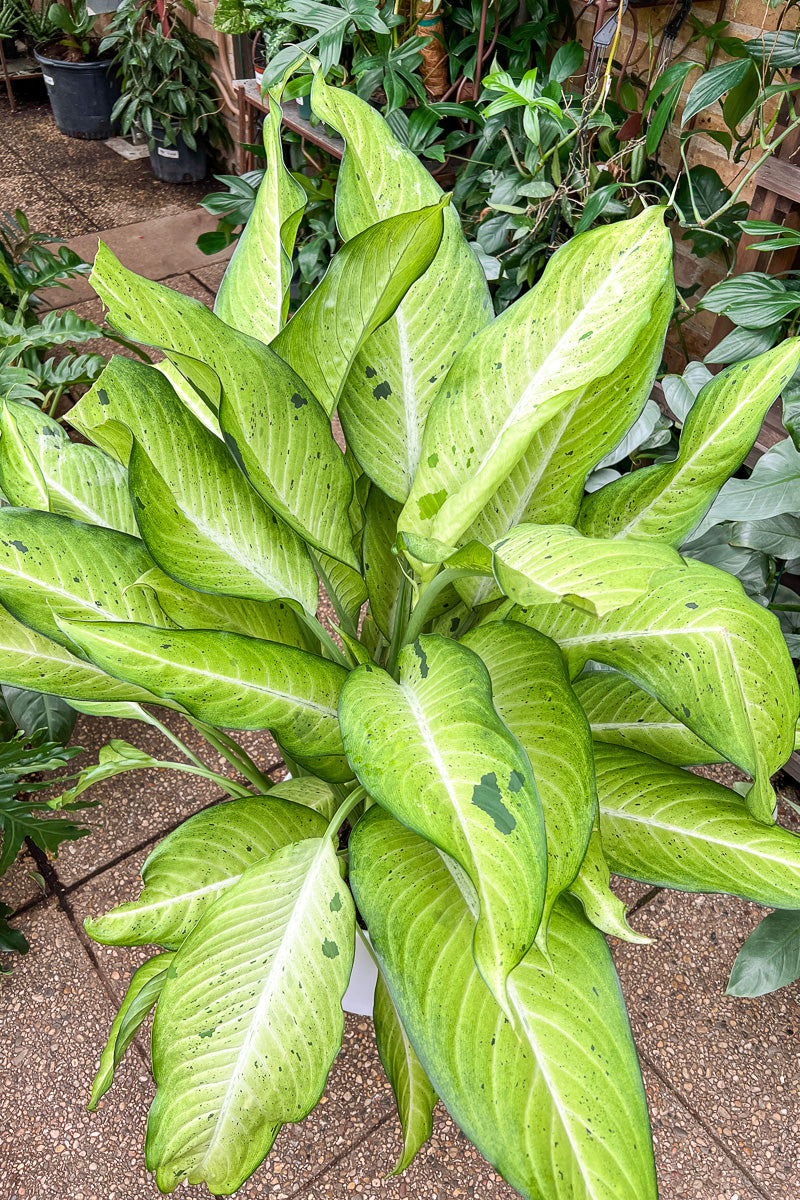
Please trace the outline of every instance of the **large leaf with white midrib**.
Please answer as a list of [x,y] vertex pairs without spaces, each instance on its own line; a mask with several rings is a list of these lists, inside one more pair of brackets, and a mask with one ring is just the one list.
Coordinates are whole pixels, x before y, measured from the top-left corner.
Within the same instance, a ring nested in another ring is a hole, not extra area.
[[[294,759],[309,766],[324,757],[343,755],[335,704],[347,671],[334,663],[301,650],[235,634],[212,631],[158,630],[138,624],[99,622],[61,622],[63,630],[86,655],[110,674],[141,686],[166,699],[180,703],[192,715],[212,725],[235,729],[272,729]],[[336,780],[353,777],[342,757],[326,768]]]
[[[670,278],[655,303],[650,323],[643,330],[622,363],[606,377],[588,386],[565,408],[535,432],[526,451],[463,536],[464,543],[474,540],[490,546],[520,523],[575,524],[587,476],[632,425],[651,392],[654,378],[660,364],[665,333],[674,308],[674,286]],[[498,593],[492,579],[467,579],[457,581],[457,591],[475,607]]]
[[2,416],[0,447],[0,487],[11,504],[49,511],[134,535],[139,534],[127,491],[127,474],[123,466],[97,448],[73,443],[59,424],[40,410],[30,405],[7,399]]
[[626,746],[678,766],[707,764],[721,762],[720,754],[697,737],[675,716],[656,699],[625,676],[612,671],[597,670],[586,672],[573,682],[573,687],[587,717],[593,739],[598,742]]
[[186,409],[161,371],[117,356],[70,413],[70,421],[79,431],[130,467],[130,487],[141,534],[161,568],[189,587],[261,601],[290,597],[312,611],[316,609],[317,581],[301,538],[281,520],[256,496],[220,441]]
[[[419,462],[425,420],[438,386],[458,351],[492,319],[492,305],[483,271],[464,237],[456,210],[451,206],[445,210],[441,246],[423,278],[412,286],[394,315],[372,334],[357,356],[342,393],[338,410],[349,445],[365,472],[389,496],[401,502],[406,499]],[[342,236],[349,240],[378,221],[440,202],[442,191],[414,153],[399,143],[375,109],[344,89],[326,86],[320,73],[313,84],[312,105],[317,113],[346,139],[336,198],[336,219]]]
[[306,201],[305,191],[285,168],[281,137],[281,107],[277,95],[270,104],[263,125],[263,140],[266,153],[266,169],[250,216],[238,240],[216,296],[214,311],[226,323],[268,344],[282,328],[288,307],[294,242]]
[[634,539],[608,539],[584,537],[570,525],[525,525],[518,527],[492,546],[494,574],[505,595],[521,605],[534,605],[561,599],[598,617],[628,605],[648,590],[656,576],[666,568],[679,566],[682,561],[678,553],[657,542]]
[[740,466],[756,438],[768,409],[792,376],[800,358],[800,340],[792,339],[750,361],[735,364],[703,387],[685,422],[677,458],[671,463],[653,465],[621,477],[584,498],[578,524],[583,533],[607,537],[653,537],[679,547],[710,506],[718,490]]
[[372,810],[358,825],[350,841],[352,885],[394,1000],[420,1060],[455,1121],[509,1183],[529,1200],[656,1200],[656,1185],[644,1091],[618,981],[603,936],[586,922],[573,902],[561,898],[552,913],[548,943],[550,967],[534,947],[508,980],[519,1023],[514,1031],[473,967],[470,954],[471,914],[436,850],[378,810]]
[[589,660],[599,661],[623,673],[654,696],[700,738],[752,776],[754,783],[747,796],[748,809],[760,820],[771,822],[775,801],[769,778],[792,754],[798,699],[797,681],[776,617],[746,597],[738,581],[717,569],[690,560],[657,578],[650,593],[601,619],[566,605],[542,605],[514,611],[514,617],[554,638],[565,655],[572,678],[578,675]]
[[609,375],[626,358],[648,321],[670,270],[671,244],[660,209],[650,208],[633,219],[575,237],[551,259],[539,283],[468,344],[456,358],[433,403],[425,427],[420,465],[399,528],[455,545],[523,455],[535,431],[574,401],[590,384]]
[[559,648],[547,638],[514,622],[493,622],[472,630],[461,641],[479,656],[491,674],[492,701],[503,721],[525,749],[531,764],[544,815],[547,844],[547,888],[538,943],[543,944],[549,915],[557,897],[574,879],[585,854],[596,811],[596,802],[591,740],[587,722],[571,688]]
[[365,665],[350,673],[343,687],[338,711],[348,761],[370,796],[405,824],[440,847],[460,865],[478,896],[473,951],[477,966],[499,1003],[506,1007],[505,980],[532,943],[540,923],[546,882],[546,846],[542,813],[528,757],[492,707],[490,675],[477,655],[463,646],[437,635],[425,635],[403,649],[398,659],[399,683],[381,669]]
[[55,619],[57,614],[79,619],[102,619],[120,621],[136,621],[158,626],[170,623],[151,596],[136,591],[128,592],[126,587],[154,564],[141,540],[115,530],[87,524],[44,511],[5,508],[0,510],[0,600],[15,617],[40,633],[69,645]]
[[240,463],[245,445],[263,420],[270,425],[270,436],[265,445],[257,486],[271,508],[287,523],[319,549],[355,566],[346,514],[352,491],[352,480],[325,413],[298,375],[265,344],[225,324],[200,302],[127,271],[101,243],[90,280],[109,309],[109,320],[129,337],[163,349],[197,387],[205,390],[214,385],[213,395],[230,449]]
[[604,853],[613,872],[652,884],[692,892],[721,892],[733,894],[757,903],[784,909],[800,909],[800,837],[790,831],[755,821],[736,792],[635,751],[618,747],[596,747],[596,768]]
[[301,1120],[317,1103],[342,1037],[344,1019],[341,1004],[353,961],[355,915],[351,896],[341,877],[337,855],[328,838],[307,840],[284,847],[252,867],[207,912],[175,955],[157,1008],[152,1037],[153,1071],[158,1090],[148,1119],[146,1161],[162,1191],[171,1191],[185,1178],[191,1183],[206,1182],[211,1194],[232,1194],[267,1155],[281,1122]]
[[346,379],[356,356],[366,341],[395,311],[410,287],[427,269],[440,246],[443,223],[442,202],[414,212],[398,214],[367,228],[348,241],[335,254],[322,280],[273,342],[271,347],[296,370],[330,415],[335,411]]
[[84,922],[87,932],[95,941],[109,945],[155,944],[174,948],[181,944],[213,902],[236,883],[245,870],[280,847],[325,834],[326,820],[311,809],[276,798],[235,799],[195,814],[162,840],[142,866],[143,889],[137,900],[121,904],[104,915]]

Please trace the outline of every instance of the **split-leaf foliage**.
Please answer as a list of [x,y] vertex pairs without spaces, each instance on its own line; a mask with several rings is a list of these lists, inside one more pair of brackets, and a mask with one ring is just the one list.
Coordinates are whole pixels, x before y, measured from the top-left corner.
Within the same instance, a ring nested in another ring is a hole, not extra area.
[[[313,106],[347,141],[336,204],[344,245],[317,292],[286,322],[287,267],[302,199],[287,182],[275,128],[269,126],[267,183],[222,287],[218,315],[125,269],[101,247],[92,280],[118,330],[164,352],[169,367],[113,362],[71,418],[98,450],[63,446],[13,404],[3,426],[35,511],[0,510],[0,565],[5,679],[127,716],[164,703],[219,729],[270,729],[292,763],[292,784],[251,791],[187,820],[147,860],[142,896],[88,923],[99,942],[157,946],[160,955],[135,975],[102,1063],[92,1102],[110,1085],[114,1066],[153,1004],[152,1059],[157,1092],[148,1123],[146,1159],[162,1191],[204,1181],[213,1194],[232,1194],[268,1154],[282,1124],[301,1120],[317,1103],[342,1040],[342,1001],[363,919],[380,969],[376,1030],[403,1124],[402,1170],[429,1135],[436,1096],[509,1183],[530,1200],[653,1200],[656,1186],[646,1104],[630,1028],[604,932],[640,941],[608,887],[609,869],[665,887],[735,893],[762,904],[800,911],[800,840],[775,825],[770,777],[793,751],[798,686],[778,623],[725,572],[683,558],[677,549],[743,455],[765,408],[800,360],[799,343],[787,343],[720,378],[694,419],[674,468],[639,472],[583,501],[584,481],[636,420],[650,393],[672,304],[671,247],[662,209],[578,236],[553,257],[540,284],[494,321],[482,272],[436,184],[367,104],[315,80]],[[687,764],[731,761],[751,778],[746,796],[686,772]],[[318,580],[336,611],[333,631],[317,615]],[[122,744],[100,773],[131,767],[137,756]],[[344,454],[330,429],[335,407],[348,438]]]

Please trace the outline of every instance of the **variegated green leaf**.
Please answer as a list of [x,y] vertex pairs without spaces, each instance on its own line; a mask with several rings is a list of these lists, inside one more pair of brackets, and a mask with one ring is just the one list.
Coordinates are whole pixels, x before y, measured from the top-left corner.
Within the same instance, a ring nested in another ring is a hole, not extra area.
[[528,757],[492,707],[490,675],[477,655],[460,644],[430,634],[403,648],[399,657],[399,684],[381,669],[363,665],[350,673],[342,690],[339,711],[347,758],[369,795],[401,821],[449,854],[467,877],[466,888],[476,892],[474,954],[477,967],[500,1004],[507,1008],[506,979],[536,937],[543,908],[546,877],[546,846],[542,813]]
[[385,638],[390,641],[397,615],[397,605],[404,604],[407,613],[410,597],[402,594],[403,574],[399,556],[392,552],[395,543],[397,519],[401,509],[400,504],[387,496],[378,487],[373,487],[370,491],[365,510],[365,522],[363,542],[364,574],[369,596],[370,612]]
[[419,468],[399,527],[455,545],[522,457],[536,430],[572,403],[592,383],[607,376],[625,360],[648,321],[670,271],[671,244],[661,209],[651,208],[634,218],[572,238],[550,261],[540,282],[459,353],[442,385],[427,419]]
[[533,947],[508,979],[519,1025],[513,1029],[472,965],[470,951],[472,916],[437,851],[376,808],[358,824],[350,841],[352,886],[403,1024],[432,1084],[461,1128],[502,1175],[526,1200],[656,1200],[656,1183],[644,1090],[617,977],[603,936],[584,919],[575,902],[561,897],[553,911],[548,942],[550,963]]
[[522,525],[513,530],[502,540],[492,546],[494,574],[503,592],[518,604],[535,605],[560,600],[600,617],[628,605],[647,592],[660,572],[680,565],[682,561],[678,553],[659,543],[629,539],[585,538],[572,526]]
[[331,785],[312,775],[306,775],[301,777],[282,780],[273,786],[268,793],[269,799],[282,799],[312,809],[323,816],[327,822],[332,819],[339,805],[339,799]]
[[[233,729],[271,729],[294,759],[325,777],[340,780],[353,777],[344,759],[335,705],[347,671],[336,664],[303,651],[231,633],[212,631],[159,630],[138,624],[101,622],[61,622],[69,637],[95,663],[116,677],[149,689],[158,696],[178,703],[194,716],[210,724]],[[333,756],[323,769],[318,764]]]
[[200,302],[127,271],[101,243],[90,280],[109,309],[109,320],[128,336],[162,348],[197,388],[213,399],[226,440],[237,461],[254,470],[253,485],[282,519],[319,549],[355,566],[346,514],[352,493],[352,480],[343,455],[334,441],[328,418],[297,374],[263,343],[226,325]]
[[681,438],[679,456],[671,463],[653,465],[625,475],[584,498],[578,524],[583,533],[601,537],[652,537],[677,547],[686,539],[710,506],[720,487],[740,466],[758,434],[767,411],[800,363],[800,339],[790,339],[764,354],[729,368],[705,385],[689,413]]
[[574,679],[590,659],[602,662],[623,673],[652,694],[698,737],[752,776],[754,783],[746,798],[750,812],[760,820],[771,822],[775,800],[769,777],[790,757],[799,698],[797,681],[776,617],[746,597],[738,581],[714,568],[689,560],[683,566],[664,573],[644,597],[600,619],[566,605],[542,605],[515,611],[515,618],[544,632],[559,644]]
[[587,671],[573,682],[573,687],[589,722],[593,739],[598,742],[616,744],[643,752],[677,766],[709,764],[721,761],[721,755],[697,737],[674,715],[655,698],[625,676],[612,671]]
[[427,270],[437,253],[442,237],[444,202],[420,210],[393,216],[368,227],[346,242],[334,256],[323,279],[272,343],[272,348],[299,373],[329,415],[336,411],[345,381],[358,354],[368,338],[394,314],[412,284]]
[[[463,235],[457,213],[449,206],[444,213],[444,231],[438,253],[422,279],[411,287],[396,313],[369,338],[354,362],[339,403],[339,414],[351,449],[367,474],[387,495],[401,502],[405,501],[418,466],[424,426],[430,406],[441,381],[458,351],[492,319],[492,306],[483,271]],[[336,219],[343,238],[350,239],[377,222],[439,202],[442,192],[415,154],[399,143],[375,109],[341,87],[327,87],[319,73],[312,88],[312,104],[318,115],[344,136],[346,145],[336,197]]]
[[800,837],[790,831],[754,820],[736,791],[623,747],[597,746],[596,763],[603,849],[611,871],[655,885],[693,892],[727,892],[770,907],[800,910]]
[[379,972],[375,991],[374,1012],[375,1036],[380,1059],[393,1090],[403,1135],[403,1150],[392,1174],[398,1174],[405,1170],[432,1133],[432,1113],[437,1101],[437,1096],[428,1079],[404,1030],[383,975]]
[[596,797],[590,733],[584,714],[572,691],[558,647],[547,638],[514,622],[494,622],[471,630],[461,641],[482,659],[491,677],[492,701],[501,718],[522,745],[530,761],[544,815],[547,846],[547,884],[545,904],[537,942],[543,947],[550,913],[559,894],[572,883],[584,858],[596,811]]
[[278,333],[286,318],[292,269],[292,256],[296,234],[306,203],[305,192],[285,168],[281,138],[281,109],[278,93],[273,93],[263,125],[263,140],[266,153],[266,170],[258,191],[253,211],[237,243],[216,297],[214,311],[226,323],[268,344]]
[[137,969],[132,977],[121,1006],[112,1024],[108,1041],[101,1055],[99,1068],[94,1078],[88,1110],[95,1111],[99,1101],[112,1086],[115,1070],[135,1036],[159,998],[173,954],[160,952],[145,962]]
[[229,801],[196,813],[165,838],[146,859],[141,871],[144,887],[137,900],[121,904],[104,915],[84,922],[87,932],[95,941],[109,945],[157,944],[174,948],[181,944],[216,899],[237,883],[245,870],[280,847],[309,838],[322,837],[326,828],[326,820],[310,808],[270,796]]
[[130,467],[130,483],[139,530],[160,567],[190,588],[265,602],[290,596],[312,613],[317,609],[317,580],[301,538],[259,499],[230,457],[221,441],[201,425],[178,399],[167,379],[153,368],[117,356],[70,414],[70,421],[79,431]]
[[593,925],[604,933],[632,943],[641,944],[649,943],[653,940],[633,930],[627,922],[625,905],[610,889],[610,872],[603,853],[599,822],[596,821],[590,837],[589,844],[578,874],[569,886],[569,892],[579,900],[586,916]]
[[158,363],[153,364],[169,381],[176,395],[183,405],[211,432],[217,437],[221,439],[222,435],[219,426],[216,403],[213,408],[204,396],[192,386],[186,378],[169,359],[165,358]]
[[341,1004],[353,961],[355,916],[351,895],[342,881],[337,856],[328,838],[303,841],[284,847],[252,867],[206,913],[175,955],[158,1006],[152,1034],[154,1076],[158,1089],[147,1124],[146,1161],[162,1191],[172,1191],[182,1180],[206,1183],[211,1194],[231,1195],[267,1155],[282,1122],[300,1120],[316,1105],[342,1038],[344,1019]]
[[327,555],[313,555],[314,561],[322,585],[328,595],[341,622],[349,629],[352,637],[357,633],[360,610],[367,598],[367,589],[361,573]]
[[123,466],[97,448],[73,443],[59,424],[36,407],[7,399],[2,417],[0,448],[0,487],[11,504],[44,510],[135,535],[138,531],[128,495],[127,474]]

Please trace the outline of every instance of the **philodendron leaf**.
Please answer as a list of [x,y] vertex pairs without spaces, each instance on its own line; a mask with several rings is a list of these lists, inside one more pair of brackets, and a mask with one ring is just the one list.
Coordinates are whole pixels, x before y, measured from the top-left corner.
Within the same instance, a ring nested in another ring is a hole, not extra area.
[[726,892],[770,907],[800,910],[800,837],[789,830],[755,821],[736,792],[645,755],[621,747],[597,746],[595,756],[603,849],[611,871],[655,885],[693,892]]
[[795,715],[798,708],[798,684],[776,617],[746,597],[738,581],[714,568],[687,559],[683,566],[663,572],[646,595],[600,619],[566,605],[542,605],[515,611],[514,617],[554,638],[565,655],[571,677],[579,675],[589,660],[599,661],[623,673],[654,696],[698,737],[752,776],[754,784],[747,796],[748,809],[761,821],[771,822],[775,801],[769,778],[787,760],[793,749]]
[[721,762],[721,755],[697,737],[675,716],[656,699],[623,675],[613,671],[596,670],[586,672],[573,682],[573,687],[586,715],[593,739],[598,742],[615,744],[643,752],[677,766],[701,765]]
[[294,759],[313,770],[316,763],[334,756],[334,761],[325,763],[324,777],[339,780],[353,777],[344,760],[336,710],[339,693],[347,672],[337,664],[298,649],[235,634],[213,631],[165,631],[130,622],[61,622],[66,634],[91,660],[111,674],[151,690],[155,695],[182,705],[187,712],[204,721],[227,729],[271,729]]
[[543,947],[550,913],[559,894],[574,880],[585,854],[597,807],[590,732],[584,715],[572,691],[558,647],[547,638],[514,622],[495,622],[472,629],[461,641],[482,659],[491,677],[492,701],[501,718],[522,745],[530,761],[544,815],[547,846],[547,884],[545,904],[537,943]]
[[442,238],[443,206],[449,200],[416,211],[392,216],[364,230],[343,245],[335,255],[323,279],[274,341],[271,348],[295,369],[330,415],[336,410],[343,387],[355,359],[369,336],[392,316],[413,283],[428,269],[437,252]]
[[[674,288],[671,275],[654,305],[651,321],[642,331],[623,361],[606,377],[587,386],[565,408],[535,432],[527,450],[464,535],[464,540],[476,539],[487,546],[495,542],[520,523],[575,524],[587,477],[609,450],[613,449],[637,417],[649,394],[661,360],[665,333],[674,308]],[[457,589],[474,606],[498,594],[494,579],[459,579]]]
[[343,455],[334,440],[328,418],[301,379],[278,355],[263,343],[226,325],[200,302],[127,271],[101,243],[90,280],[109,309],[109,321],[128,336],[162,348],[196,386],[205,391],[215,383],[221,424],[229,447],[237,461],[258,470],[252,481],[271,508],[290,526],[319,549],[355,567],[346,512],[352,495],[352,480]]
[[[326,819],[309,808],[272,797],[232,800],[214,806],[192,816],[159,843],[146,860],[141,871],[144,887],[138,899],[118,906],[101,917],[85,920],[86,932],[96,941],[108,945],[158,944],[174,948],[180,945],[216,899],[236,884],[246,869],[284,845],[325,835]],[[302,786],[303,780],[291,781]]]
[[116,356],[93,387],[70,412],[70,421],[78,430],[131,467],[130,484],[136,516],[143,538],[161,567],[189,587],[264,602],[289,596],[313,612],[317,605],[317,581],[301,538],[269,509],[254,492],[218,438],[202,426],[177,397],[167,378],[153,368]]
[[579,873],[569,886],[569,892],[579,900],[586,916],[592,924],[606,934],[635,944],[647,944],[653,940],[633,930],[627,922],[625,905],[610,889],[610,872],[603,852],[599,825],[596,821]]
[[99,1067],[94,1079],[88,1109],[94,1112],[100,1100],[112,1086],[115,1070],[138,1031],[159,998],[173,955],[169,953],[159,953],[142,964],[133,975],[120,1008],[113,1022],[107,1043],[101,1055]]
[[661,571],[681,565],[682,560],[676,552],[657,542],[633,539],[584,538],[573,526],[523,525],[513,530],[503,539],[492,546],[495,577],[504,594],[519,604],[534,605],[560,600],[600,617],[630,604],[647,592]]
[[767,915],[745,942],[735,961],[726,991],[727,995],[754,997],[770,993],[800,978],[800,912],[779,910]]
[[383,976],[379,971],[375,992],[374,1011],[375,1036],[380,1059],[393,1090],[403,1133],[403,1150],[392,1174],[398,1174],[405,1170],[432,1133],[432,1114],[438,1098],[405,1032]]
[[474,968],[470,954],[471,914],[437,850],[375,808],[358,824],[350,840],[352,886],[404,1026],[432,1084],[461,1128],[502,1175],[526,1200],[611,1200],[618,1197],[655,1200],[656,1184],[644,1091],[620,989],[604,937],[587,922],[574,902],[562,897],[552,913],[548,942],[550,965],[534,947],[508,979],[519,1024],[513,1029]]
[[123,466],[97,448],[73,443],[59,424],[36,407],[7,399],[2,416],[0,447],[0,487],[11,504],[45,510],[136,535],[138,531],[128,496],[127,473]]
[[620,222],[573,238],[551,259],[540,282],[459,353],[441,387],[426,422],[420,466],[399,527],[455,545],[524,454],[536,430],[573,402],[590,384],[607,376],[624,361],[648,322],[670,270],[671,244],[661,209],[649,208],[633,220]]
[[202,592],[184,586],[156,567],[152,567],[129,587],[148,589],[155,595],[162,610],[176,626],[186,629],[212,629],[243,634],[247,636],[294,646],[303,649],[308,647],[303,627],[293,609],[283,601],[267,603]]
[[341,1003],[353,962],[355,917],[352,898],[341,878],[338,859],[329,838],[306,840],[284,847],[247,870],[238,882],[209,909],[175,955],[158,1005],[152,1037],[156,1097],[147,1123],[146,1162],[162,1191],[172,1191],[184,1178],[190,1183],[206,1182],[211,1194],[231,1195],[265,1158],[283,1121],[299,1121],[316,1105],[341,1042],[344,1020]]
[[[493,318],[491,301],[482,268],[463,235],[457,213],[451,205],[445,209],[443,233],[438,252],[423,278],[412,286],[394,315],[373,333],[358,354],[344,387],[338,410],[349,445],[365,472],[389,497],[404,503],[419,463],[425,421],[438,386],[457,352]],[[327,86],[318,72],[311,92],[314,111],[344,137],[346,143],[336,195],[336,218],[342,237],[349,240],[377,222],[439,202],[443,192],[415,155],[397,141],[375,109],[344,88]]]
[[58,613],[74,618],[137,621],[162,627],[169,623],[152,596],[124,590],[154,564],[141,540],[117,531],[87,524],[47,512],[23,509],[0,508],[0,599],[12,614],[38,632],[69,645],[55,619]]
[[685,422],[678,456],[673,462],[651,466],[626,474],[583,499],[578,525],[585,534],[603,537],[651,537],[679,547],[706,512],[721,486],[740,466],[756,438],[765,415],[800,361],[800,339],[791,339],[754,359],[734,365],[703,387]]
[[77,713],[73,707],[60,697],[24,688],[17,688],[11,685],[2,684],[2,699],[16,726],[30,738],[39,730],[46,730],[46,740],[63,744],[67,743],[75,725]]
[[258,191],[253,211],[238,241],[217,293],[214,311],[226,323],[268,344],[282,328],[288,308],[294,242],[306,202],[305,191],[285,168],[281,138],[281,109],[278,93],[273,93],[263,125],[263,138],[266,155],[266,170]]
[[543,908],[547,869],[544,823],[528,756],[493,709],[490,675],[476,653],[448,639],[429,634],[402,649],[399,658],[400,683],[378,668],[362,666],[350,673],[342,689],[339,714],[348,761],[370,796],[404,823],[453,857],[478,895],[473,950],[477,967],[500,1004],[508,1008],[505,990],[507,976],[535,939]]
[[135,706],[142,703],[164,703],[146,690],[111,677],[98,667],[77,657],[59,643],[23,625],[0,605],[0,683],[22,688],[29,688],[68,699],[74,707],[77,702],[98,703],[104,710],[110,705],[129,703]]

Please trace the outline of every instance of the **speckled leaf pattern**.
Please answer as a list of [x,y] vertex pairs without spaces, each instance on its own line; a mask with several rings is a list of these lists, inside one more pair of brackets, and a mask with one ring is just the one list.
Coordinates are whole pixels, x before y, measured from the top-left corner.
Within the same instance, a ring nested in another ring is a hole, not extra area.
[[678,548],[706,513],[719,489],[739,467],[756,439],[767,411],[800,363],[800,339],[790,339],[764,354],[729,368],[704,387],[686,418],[678,455],[674,462],[649,466],[621,477],[583,499],[578,525],[584,533],[602,537],[653,537]]
[[684,566],[666,573],[644,597],[600,619],[565,605],[544,605],[515,611],[515,618],[546,633],[560,645],[572,677],[577,676],[589,660],[599,661],[623,673],[654,696],[698,737],[752,776],[754,783],[747,796],[748,809],[761,821],[771,822],[775,801],[769,778],[787,760],[793,749],[795,716],[798,709],[798,684],[776,617],[746,597],[738,581],[715,568],[687,560]]
[[395,542],[397,521],[401,508],[400,504],[384,494],[379,488],[374,487],[370,490],[365,509],[365,521],[363,541],[363,561],[371,614],[382,634],[389,641],[394,626],[402,579],[402,570],[399,556],[391,551]]
[[101,1054],[99,1068],[94,1078],[88,1110],[95,1111],[99,1101],[112,1086],[115,1070],[135,1036],[159,998],[172,957],[172,953],[160,953],[147,960],[134,972],[122,1003],[112,1025],[107,1043]]
[[344,384],[358,352],[372,333],[392,316],[413,283],[427,270],[436,255],[442,238],[443,214],[441,203],[409,213],[396,214],[367,228],[345,243],[335,254],[323,279],[272,343],[272,348],[298,372],[330,416],[336,410]]
[[[423,430],[430,406],[443,377],[459,350],[492,319],[492,305],[482,269],[463,234],[458,216],[452,206],[445,210],[441,246],[422,280],[412,286],[395,314],[371,336],[356,358],[339,402],[339,414],[350,446],[367,475],[389,496],[404,503],[419,463]],[[342,236],[348,240],[379,221],[437,203],[443,193],[416,156],[396,140],[376,110],[351,93],[325,85],[318,74],[313,85],[312,102],[316,112],[345,138],[346,146],[336,198],[336,219]]]
[[87,524],[47,512],[26,509],[0,508],[0,600],[15,617],[40,633],[69,646],[55,618],[59,614],[75,619],[125,621],[137,621],[161,627],[170,623],[152,597],[136,591],[129,593],[125,589],[154,564],[141,540],[117,531]]
[[76,656],[62,645],[19,622],[0,605],[0,683],[33,689],[75,701],[99,704],[104,711],[111,704],[161,702],[148,691],[110,676],[97,666]]
[[462,350],[447,375],[427,418],[419,469],[401,520],[401,528],[455,545],[523,455],[536,430],[575,401],[588,385],[611,374],[626,358],[648,321],[670,270],[671,244],[661,209],[649,208],[637,217],[575,237],[550,260],[541,280]]
[[703,765],[721,762],[721,755],[696,736],[674,715],[655,698],[625,676],[616,672],[597,670],[586,672],[573,682],[573,687],[587,717],[593,738],[596,742],[615,744],[643,752],[676,766]]
[[264,1159],[282,1122],[300,1120],[316,1105],[341,1042],[345,1018],[341,1006],[353,962],[355,914],[349,890],[342,881],[337,856],[329,838],[302,841],[283,848],[246,871],[239,881],[210,908],[175,955],[156,1013],[153,1031],[153,1068],[158,1091],[147,1123],[146,1160],[161,1190],[170,1191],[185,1178],[191,1183],[206,1182],[211,1194],[231,1195]]
[[127,271],[101,243],[90,280],[109,309],[109,320],[128,336],[162,348],[192,382],[219,405],[219,418],[229,447],[238,463],[259,468],[252,482],[271,508],[289,525],[318,548],[355,566],[346,514],[352,492],[352,480],[325,413],[296,373],[265,344],[226,325],[200,302]]
[[596,748],[596,768],[604,854],[612,872],[652,884],[685,891],[730,893],[760,904],[783,909],[800,909],[800,836],[775,825],[765,825],[751,817],[738,793],[715,783],[626,748],[608,746]]
[[318,583],[301,538],[258,498],[218,438],[202,426],[181,403],[165,376],[151,367],[118,357],[110,363],[94,386],[70,412],[70,421],[78,430],[131,468],[130,483],[139,530],[161,568],[191,588],[264,602],[287,596],[315,612]]
[[[140,624],[97,622],[61,622],[69,637],[91,660],[111,674],[180,704],[192,715],[211,724],[230,729],[271,729],[294,759],[313,768],[318,759],[343,754],[335,706],[347,671],[339,665],[300,650],[234,634],[214,631],[157,630]],[[335,780],[352,778],[343,758],[327,767],[335,773],[324,776]]]
[[282,799],[312,809],[323,816],[327,822],[332,819],[339,805],[339,799],[330,784],[312,775],[306,775],[301,777],[282,780],[271,788],[268,794],[270,799]]
[[494,575],[504,594],[519,604],[534,605],[560,600],[600,617],[630,604],[647,592],[660,572],[680,565],[682,561],[677,552],[657,542],[633,539],[608,539],[584,537],[570,525],[526,525],[518,527],[492,546]]
[[123,466],[97,448],[73,443],[59,424],[40,410],[30,405],[7,399],[2,416],[0,446],[0,487],[11,504],[44,510],[135,535],[138,531],[128,495],[127,473]]
[[584,714],[571,689],[561,653],[553,641],[515,622],[494,622],[471,630],[461,642],[480,656],[490,674],[494,708],[528,754],[544,815],[547,846],[547,884],[545,904],[537,942],[544,947],[549,915],[558,896],[575,878],[585,853],[597,808],[590,732]]
[[370,796],[399,819],[455,859],[478,894],[473,950],[478,969],[500,1004],[508,1008],[505,990],[507,977],[536,937],[543,908],[547,869],[544,821],[528,757],[492,707],[490,675],[477,655],[463,646],[437,635],[427,635],[402,650],[399,657],[400,683],[378,668],[363,666],[350,673],[342,690],[339,713],[348,761]]
[[403,1150],[391,1174],[397,1174],[405,1170],[432,1133],[432,1114],[438,1098],[405,1032],[383,976],[379,971],[376,985],[373,1014],[376,1041],[380,1059],[393,1090],[403,1135]]
[[[587,476],[609,451],[613,449],[636,418],[649,395],[661,358],[665,333],[674,308],[674,287],[671,276],[654,304],[651,320],[621,363],[609,375],[583,389],[570,404],[535,432],[524,454],[462,538],[466,543],[474,538],[486,546],[499,540],[515,526],[528,522],[543,524],[574,524],[579,511]],[[457,584],[458,592],[474,606],[499,594],[494,579],[460,579]]]
[[141,872],[144,887],[137,900],[121,904],[104,915],[84,922],[92,940],[109,945],[155,944],[172,948],[179,946],[218,897],[235,885],[246,869],[284,845],[324,835],[327,821],[308,807],[269,797],[232,800],[193,815],[159,843],[144,862]]
[[294,646],[303,649],[308,648],[307,636],[294,610],[282,600],[266,603],[199,591],[186,587],[156,567],[151,567],[132,587],[151,590],[162,610],[175,625],[184,629],[212,629],[243,634],[247,636]]
[[306,203],[305,191],[285,168],[281,139],[281,107],[277,95],[271,99],[263,127],[263,140],[266,153],[266,168],[252,213],[238,241],[217,293],[214,311],[226,323],[268,344],[278,333],[286,318],[292,269],[291,260],[297,231]]
[[360,822],[351,839],[351,880],[358,908],[367,918],[374,947],[406,1030],[434,1086],[459,1126],[510,1184],[529,1200],[656,1200],[656,1185],[644,1091],[619,985],[604,937],[585,920],[574,901],[562,897],[553,911],[549,937],[550,966],[535,947],[508,979],[519,1022],[515,1032],[474,969],[469,950],[473,919],[437,850],[375,808]]
[[632,943],[643,944],[651,943],[651,939],[634,931],[627,922],[625,905],[611,890],[609,869],[603,853],[599,824],[596,820],[579,873],[569,886],[569,892],[580,901],[584,912],[590,922],[604,933]]
[[366,584],[361,573],[326,555],[313,555],[320,582],[330,596],[335,598],[336,605],[345,615],[345,619],[350,621],[353,633],[357,629],[360,610],[367,598]]

